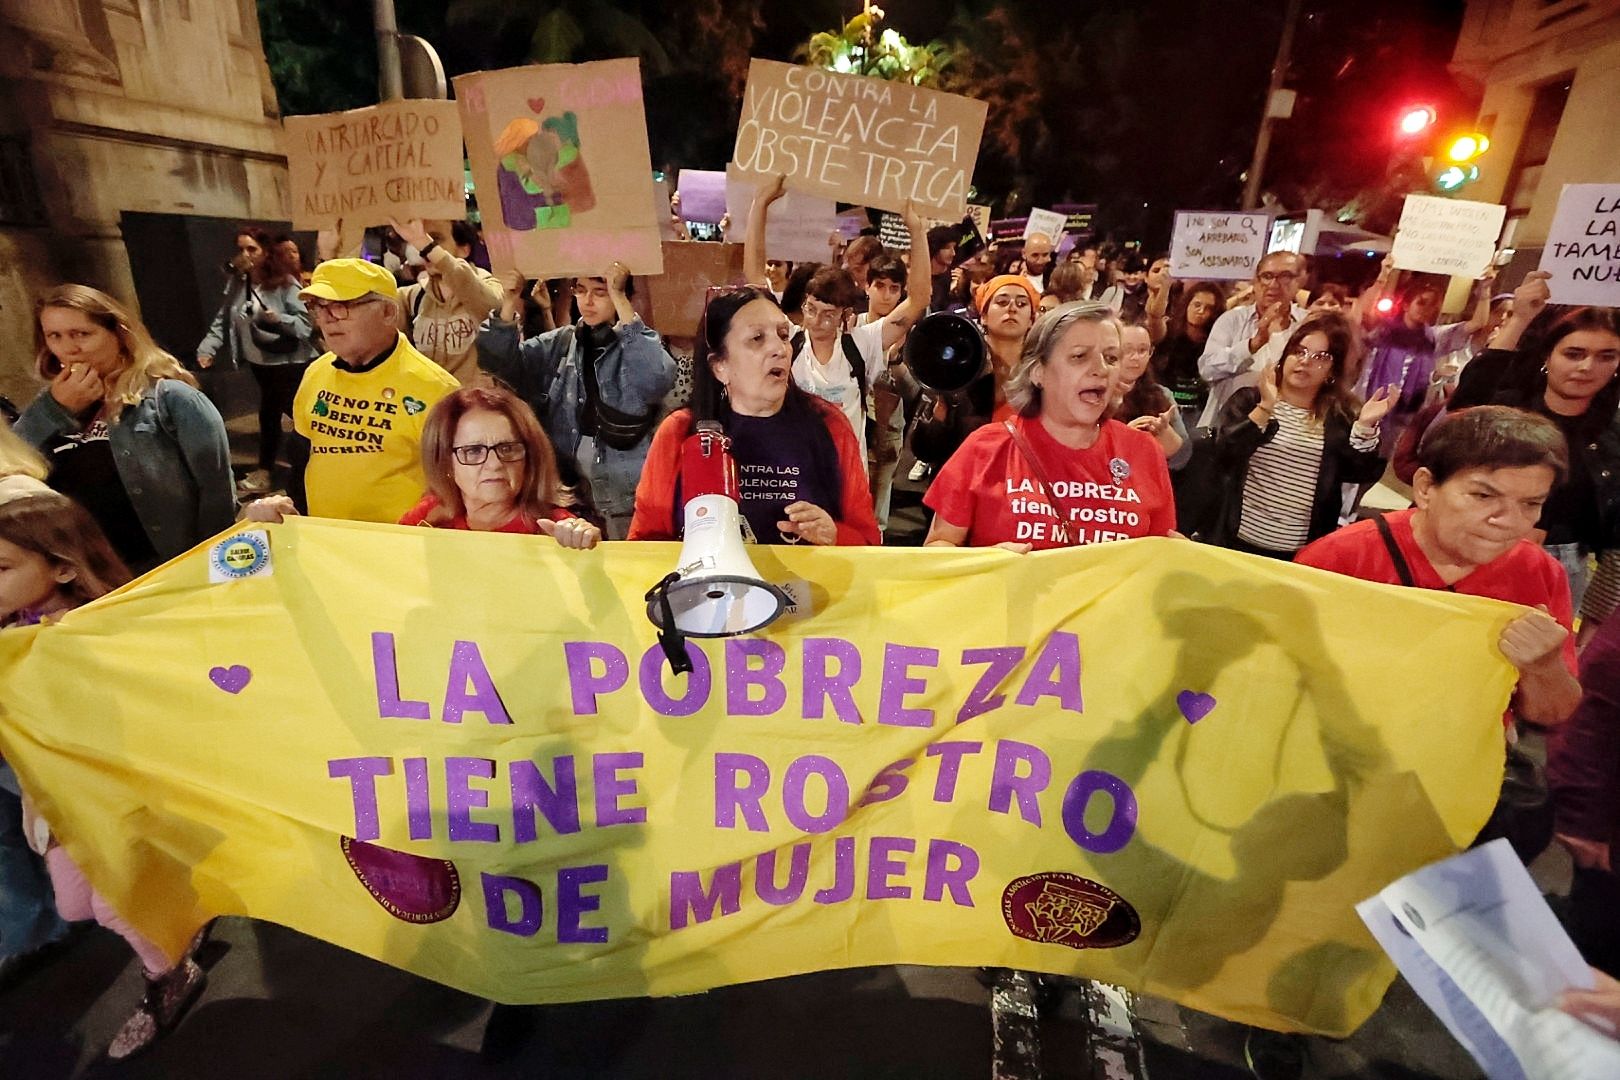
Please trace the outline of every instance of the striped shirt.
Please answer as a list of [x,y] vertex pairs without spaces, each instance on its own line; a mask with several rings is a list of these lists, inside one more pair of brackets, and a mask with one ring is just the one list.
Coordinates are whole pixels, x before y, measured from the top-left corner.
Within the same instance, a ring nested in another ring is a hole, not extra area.
[[1278,429],[1274,437],[1257,449],[1250,459],[1242,493],[1238,538],[1254,546],[1282,552],[1295,551],[1307,541],[1324,446],[1324,428],[1308,411],[1279,400],[1273,410]]

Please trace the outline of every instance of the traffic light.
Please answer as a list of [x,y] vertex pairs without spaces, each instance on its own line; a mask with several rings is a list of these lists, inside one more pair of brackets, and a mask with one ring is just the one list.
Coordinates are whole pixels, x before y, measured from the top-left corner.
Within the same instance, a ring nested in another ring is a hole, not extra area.
[[1414,138],[1421,135],[1437,121],[1437,113],[1433,106],[1425,104],[1408,106],[1402,111],[1397,124],[1397,133],[1404,138]]
[[1451,193],[1478,179],[1480,174],[1478,166],[1472,164],[1447,166],[1436,176],[1435,185],[1438,190],[1445,193]]
[[1477,180],[1481,174],[1476,160],[1487,152],[1490,146],[1490,139],[1481,132],[1464,132],[1456,135],[1446,142],[1443,157],[1447,161],[1435,178],[1435,186],[1441,193],[1452,193]]

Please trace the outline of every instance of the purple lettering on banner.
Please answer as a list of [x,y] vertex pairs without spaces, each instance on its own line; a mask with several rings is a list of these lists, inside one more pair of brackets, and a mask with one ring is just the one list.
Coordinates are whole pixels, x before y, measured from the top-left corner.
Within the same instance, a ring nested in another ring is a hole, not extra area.
[[[781,645],[773,641],[731,637],[724,642],[725,657],[727,714],[731,716],[766,716],[779,712],[786,702],[787,692],[781,677],[786,667],[786,653]],[[751,687],[759,687],[762,692],[760,700],[752,700]],[[758,658],[760,667],[752,667],[749,660]]]
[[902,794],[909,784],[909,779],[903,772],[915,763],[915,759],[907,758],[884,767],[867,787],[866,792],[856,805],[865,806],[888,801]]
[[513,820],[513,838],[516,843],[533,842],[538,836],[538,815],[543,815],[554,833],[561,835],[576,833],[581,829],[574,758],[571,754],[553,758],[552,765],[556,783],[548,784],[537,763],[523,760],[511,761],[508,766]]
[[874,836],[870,839],[866,899],[908,899],[911,895],[911,886],[890,884],[890,879],[906,873],[906,865],[903,859],[898,860],[889,857],[898,852],[909,853],[915,851],[915,840],[902,837]]
[[430,709],[427,701],[401,700],[399,695],[394,634],[385,632],[374,632],[371,636],[375,685],[379,717],[423,720],[430,719]]
[[1049,637],[1033,663],[1023,686],[1016,699],[1017,705],[1034,706],[1043,695],[1056,698],[1061,709],[1079,714],[1083,713],[1081,689],[1081,661],[1078,636],[1070,632],[1056,630]]
[[583,866],[562,868],[558,873],[557,918],[558,922],[557,939],[559,943],[605,943],[610,939],[607,927],[581,927],[580,922],[582,915],[599,910],[601,905],[600,895],[581,893],[582,885],[604,882],[608,879],[609,869],[604,863]]
[[987,668],[966,698],[957,715],[958,723],[995,710],[1006,703],[1006,695],[993,693],[1025,657],[1026,649],[1022,646],[1007,646],[963,650],[962,664],[988,664]]
[[[490,928],[522,937],[532,937],[539,929],[542,921],[543,903],[541,891],[537,885],[523,878],[480,873],[486,905],[486,918]],[[509,916],[506,898],[509,893],[515,895],[519,902],[519,913],[515,919]]]
[[848,900],[853,896],[855,876],[855,838],[847,836],[835,838],[834,849],[834,883],[826,889],[817,891],[812,897],[816,904],[833,904]]
[[470,781],[474,778],[492,779],[495,775],[496,765],[493,760],[470,757],[449,756],[445,758],[446,790],[446,801],[448,809],[448,836],[451,841],[497,842],[500,838],[498,825],[474,821],[471,817],[472,810],[488,807],[489,794],[486,790],[471,788]]
[[962,757],[966,755],[979,753],[982,749],[982,742],[945,741],[929,745],[926,751],[927,755],[941,757],[933,798],[937,803],[949,803],[953,801]]
[[[974,907],[969,885],[979,870],[980,860],[976,850],[965,844],[937,838],[929,842],[923,894],[923,900],[937,902],[943,900],[945,891],[949,889],[953,904],[964,907]],[[955,866],[949,865],[954,858]]]
[[[830,758],[820,755],[804,755],[792,761],[784,774],[782,794],[786,815],[793,827],[805,833],[817,834],[831,831],[845,818],[849,805],[849,786],[843,770]],[[805,798],[806,781],[813,774],[821,776],[828,792],[824,811],[818,815],[810,814]]]
[[354,839],[371,842],[380,838],[375,780],[379,776],[390,775],[393,769],[392,758],[371,756],[329,760],[328,771],[330,778],[346,778],[350,779],[355,821]]
[[420,757],[403,759],[409,836],[413,840],[431,839],[433,834],[432,806],[429,785],[428,758]]
[[[836,717],[844,723],[861,724],[861,717],[853,696],[853,690],[861,676],[862,658],[856,645],[846,639],[830,638],[806,638],[802,640],[802,710],[804,719],[823,719],[826,702],[830,701]],[[827,672],[828,660],[838,661],[838,670],[834,673]]]
[[[1138,804],[1132,788],[1121,778],[1109,772],[1098,770],[1090,770],[1077,775],[1065,792],[1061,813],[1065,830],[1073,841],[1084,850],[1097,854],[1110,854],[1121,849],[1130,841],[1137,827]],[[1111,796],[1112,812],[1107,827],[1100,832],[1093,832],[1086,826],[1085,817],[1092,795],[1100,791],[1106,792]]]
[[[769,766],[764,760],[753,755],[718,751],[714,756],[715,766],[715,828],[735,829],[739,808],[749,831],[768,832],[769,828],[761,802],[770,785]],[[746,785],[739,787],[737,781],[741,774],[746,774],[748,778]]]
[[691,641],[686,640],[684,647],[694,669],[685,676],[686,692],[682,698],[676,699],[669,696],[662,684],[665,658],[662,646],[654,644],[644,653],[639,666],[639,677],[642,696],[658,714],[668,717],[682,717],[694,715],[707,701],[711,687],[711,668],[706,654]]
[[507,712],[475,642],[457,640],[453,646],[442,720],[451,723],[460,723],[465,712],[483,712],[491,724],[509,724],[513,722]]
[[[596,715],[598,711],[598,696],[617,691],[626,685],[629,675],[629,665],[624,653],[613,645],[601,642],[566,642],[563,647],[570,685],[573,712],[578,716]],[[593,671],[595,661],[601,661],[602,671],[599,675]]]
[[740,908],[742,866],[740,862],[733,862],[714,868],[711,887],[706,891],[703,887],[701,871],[675,871],[671,873],[670,902],[670,930],[685,928],[691,920],[700,923],[709,921],[715,917],[717,910],[721,916],[735,914]]
[[643,754],[639,752],[595,753],[592,765],[596,823],[598,827],[646,822],[646,811],[644,807],[623,807],[619,805],[621,799],[635,796],[639,788],[636,778],[621,779],[618,774],[621,770],[638,769],[643,766]]
[[891,644],[885,645],[878,723],[887,725],[926,727],[931,726],[934,716],[933,710],[924,708],[910,708],[905,705],[906,695],[926,692],[926,679],[912,677],[909,670],[913,665],[937,667],[940,655],[938,649]]
[[[1004,814],[1009,814],[1012,800],[1016,795],[1021,816],[1032,825],[1041,826],[1041,817],[1038,796],[1049,785],[1051,778],[1051,764],[1049,756],[1036,746],[1012,740],[999,740],[997,749],[988,803],[988,810]],[[1029,773],[1020,773],[1018,767],[1021,762],[1029,765]]]
[[808,876],[812,845],[806,842],[792,846],[787,885],[779,889],[775,883],[775,869],[778,851],[772,850],[761,853],[756,860],[755,888],[760,899],[774,906],[783,906],[796,902],[802,896]]

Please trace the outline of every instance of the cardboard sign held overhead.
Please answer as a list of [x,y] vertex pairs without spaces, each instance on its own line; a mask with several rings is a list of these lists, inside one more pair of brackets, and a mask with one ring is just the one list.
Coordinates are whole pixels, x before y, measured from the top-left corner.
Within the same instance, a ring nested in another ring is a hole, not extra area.
[[1407,195],[1391,251],[1394,267],[1401,270],[1434,273],[1478,279],[1492,263],[1507,209],[1501,205],[1431,196]]
[[1170,252],[1170,271],[1173,277],[1192,280],[1241,280],[1251,278],[1257,264],[1265,254],[1269,238],[1269,216],[1263,213],[1177,211],[1175,215]]
[[[727,177],[724,171],[681,169],[677,188],[681,203],[681,215],[685,221],[719,224],[727,209]],[[734,217],[734,223],[743,221]]]
[[[826,262],[831,258],[830,236],[839,229],[836,205],[833,200],[790,190],[771,205],[767,219],[765,245],[768,258],[800,262],[805,261]],[[725,206],[734,228],[733,235],[740,235],[745,228],[759,182],[755,178],[742,176],[732,165],[726,172]]]
[[790,188],[865,206],[898,212],[913,198],[924,215],[955,220],[963,215],[988,107],[984,102],[900,83],[757,59],[752,59],[732,161],[744,174],[764,178],[785,174]]
[[1620,307],[1620,184],[1576,184],[1563,187],[1539,268],[1552,274],[1549,283],[1552,303]]
[[349,230],[387,224],[390,219],[462,220],[466,215],[461,126],[455,103],[412,99],[338,113],[285,117],[294,227],[302,229],[336,229],[340,219]]
[[661,333],[674,338],[689,338],[695,336],[707,288],[740,282],[744,274],[742,245],[695,241],[665,241],[662,246],[663,273],[643,279],[639,284],[644,287],[651,299],[652,325]]
[[483,215],[485,237],[496,272],[515,268],[532,277],[599,275],[613,260],[623,262],[633,274],[651,275],[663,268],[647,138],[638,59],[623,59],[575,65],[543,65],[464,75],[455,79],[458,106]]
[[1032,208],[1025,225],[1023,239],[1027,241],[1036,234],[1044,235],[1047,239],[1056,242],[1063,229],[1066,220],[1065,215],[1049,210]]

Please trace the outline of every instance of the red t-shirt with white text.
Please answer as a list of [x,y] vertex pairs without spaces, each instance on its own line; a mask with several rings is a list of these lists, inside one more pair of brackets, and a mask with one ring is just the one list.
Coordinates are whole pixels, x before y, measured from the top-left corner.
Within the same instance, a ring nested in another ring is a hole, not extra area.
[[[1038,419],[1016,417],[1013,422],[1038,459],[1077,544],[1167,535],[1175,528],[1175,509],[1165,454],[1152,436],[1113,420],[1103,422],[1097,442],[1082,451],[1066,447],[1052,437]],[[1010,541],[1030,543],[1036,551],[1067,546],[1058,532],[1059,517],[1032,468],[1002,422],[992,422],[973,431],[935,477],[923,501],[945,522],[968,530],[965,546],[982,547]]]

